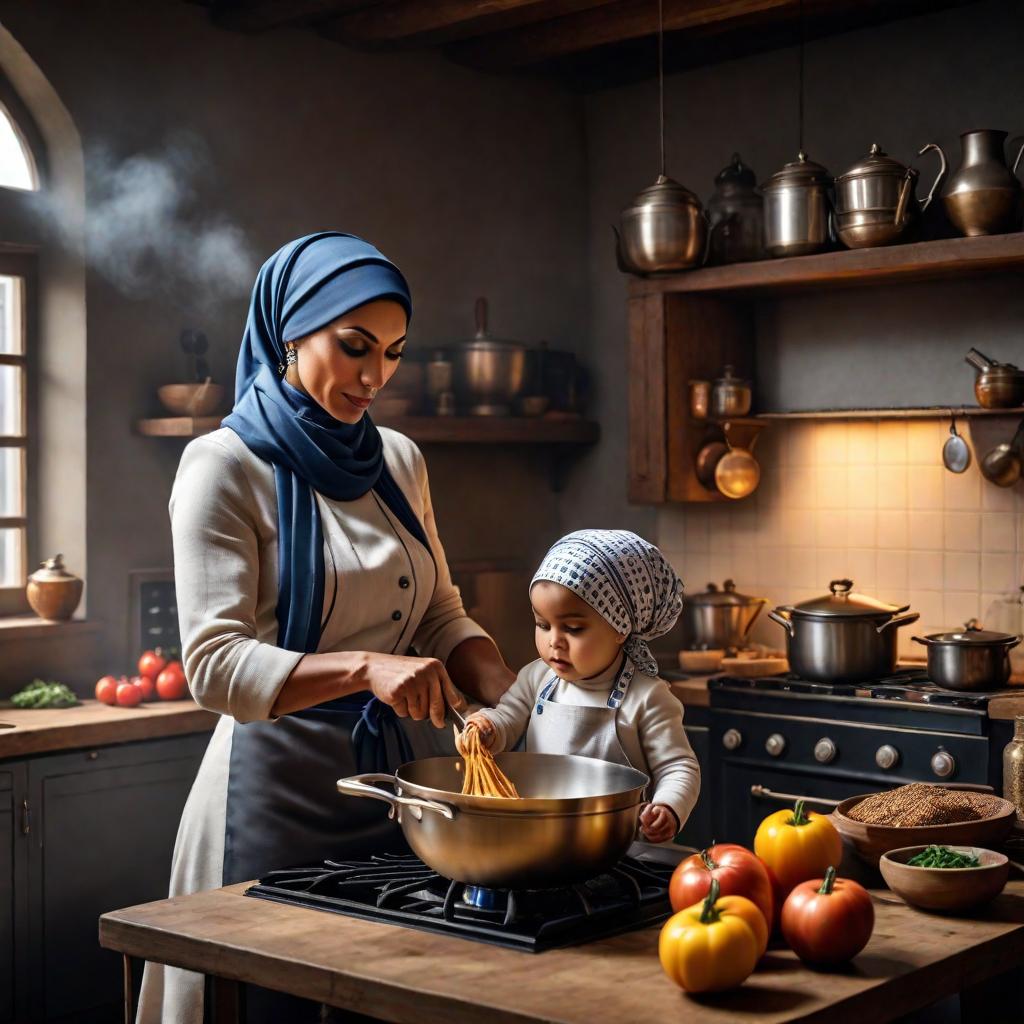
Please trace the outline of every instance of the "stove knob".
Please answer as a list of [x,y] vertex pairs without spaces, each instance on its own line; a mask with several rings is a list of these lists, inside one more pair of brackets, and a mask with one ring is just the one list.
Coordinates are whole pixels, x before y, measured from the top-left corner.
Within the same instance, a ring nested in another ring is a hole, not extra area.
[[815,760],[819,763],[824,764],[829,764],[836,758],[838,751],[834,742],[829,737],[824,737],[815,744],[814,753]]
[[773,757],[780,757],[783,753],[786,747],[786,740],[780,733],[772,733],[765,742],[765,750]]
[[894,768],[898,763],[900,759],[900,754],[897,748],[889,744],[884,744],[875,752],[875,761],[877,766],[885,771]]
[[730,728],[723,734],[722,741],[724,747],[729,751],[736,750],[742,744],[743,740],[742,734],[736,728]]
[[956,770],[956,762],[953,756],[946,751],[941,749],[932,756],[930,764],[932,770],[935,775],[941,778],[947,778],[953,775]]

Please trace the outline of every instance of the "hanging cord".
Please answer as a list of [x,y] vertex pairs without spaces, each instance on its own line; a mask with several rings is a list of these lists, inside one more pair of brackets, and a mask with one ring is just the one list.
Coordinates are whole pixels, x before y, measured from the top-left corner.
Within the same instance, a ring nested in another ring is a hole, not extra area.
[[805,43],[804,0],[799,0],[799,79],[798,88],[799,92],[798,105],[798,144],[798,153],[804,154],[804,103]]
[[666,165],[665,156],[665,124],[664,101],[663,42],[663,0],[658,0],[658,66],[659,88],[659,114],[660,136],[660,176],[664,178]]

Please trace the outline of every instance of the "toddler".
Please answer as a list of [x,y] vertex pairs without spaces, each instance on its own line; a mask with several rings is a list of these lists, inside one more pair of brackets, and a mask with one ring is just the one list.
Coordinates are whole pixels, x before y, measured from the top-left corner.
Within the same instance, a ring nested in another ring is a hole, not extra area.
[[525,748],[531,752],[583,755],[635,767],[650,776],[649,799],[639,818],[645,839],[656,844],[674,838],[695,805],[700,787],[699,767],[684,730],[682,706],[661,678],[647,642],[671,630],[682,608],[682,584],[659,550],[632,532],[613,530],[581,530],[566,536],[552,546],[531,581],[530,597],[535,619],[535,640],[539,658],[522,669],[496,707],[478,710],[468,719],[494,753],[510,748],[525,731]]

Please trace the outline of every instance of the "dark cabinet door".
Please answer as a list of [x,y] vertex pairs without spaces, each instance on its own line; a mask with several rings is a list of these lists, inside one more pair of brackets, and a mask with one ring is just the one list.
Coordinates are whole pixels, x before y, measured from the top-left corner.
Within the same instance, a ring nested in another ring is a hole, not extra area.
[[42,757],[28,762],[29,799],[32,810],[30,853],[31,905],[32,1020],[115,1020],[123,989],[120,957],[98,946],[98,917],[106,911],[166,897],[172,850],[181,813],[209,736],[192,735]]
[[27,908],[26,862],[25,849],[29,823],[25,806],[25,765],[19,762],[0,766],[0,1022],[23,1020],[27,1014],[28,990],[25,980]]
[[710,743],[708,726],[693,721],[699,717],[693,712],[699,709],[688,709],[685,730],[701,769],[701,792],[693,811],[676,840],[680,844],[702,849],[712,843],[711,808]]

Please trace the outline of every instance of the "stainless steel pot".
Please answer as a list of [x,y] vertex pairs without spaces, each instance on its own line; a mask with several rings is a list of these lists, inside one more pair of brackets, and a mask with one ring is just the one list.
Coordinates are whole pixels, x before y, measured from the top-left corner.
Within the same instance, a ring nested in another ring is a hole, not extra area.
[[477,415],[511,416],[513,400],[521,393],[524,381],[526,361],[526,347],[518,342],[496,339],[487,334],[487,302],[483,297],[476,299],[475,310],[477,331],[474,338],[454,347],[452,353],[456,396],[469,413]]
[[1020,636],[974,628],[969,624],[963,631],[933,634],[923,637],[913,636],[913,641],[926,646],[929,679],[940,687],[956,690],[975,690],[998,689],[1006,686],[1011,671],[1009,651],[1022,642]]
[[830,594],[793,606],[782,606],[769,612],[769,617],[787,630],[787,652],[791,669],[801,678],[825,682],[853,682],[880,678],[893,672],[896,664],[898,628],[916,622],[920,614],[907,611],[908,606],[894,606],[854,592],[852,580],[844,579],[830,582]]
[[829,189],[831,178],[824,167],[808,159],[806,153],[800,152],[796,161],[788,163],[771,177],[762,187],[765,205],[764,213],[765,249],[771,257],[788,257],[818,252],[826,248],[830,240],[830,208]]
[[940,169],[924,201],[918,201],[914,193],[918,172],[890,157],[876,143],[871,145],[869,155],[836,178],[835,227],[839,239],[850,248],[871,247],[907,240],[912,237],[920,221],[919,215],[929,206],[946,173],[945,157],[937,145],[929,144],[918,153],[935,150],[940,157]]
[[[436,757],[405,763],[393,775],[367,774],[339,780],[336,785],[341,793],[384,801],[390,805],[389,817],[396,817],[412,850],[429,866],[449,879],[492,888],[547,888],[585,880],[611,868],[634,841],[647,775],[630,767],[581,756],[508,752],[495,757],[523,799],[461,796],[460,757]],[[394,787],[394,794],[378,787],[380,783]]]
[[752,597],[737,593],[734,581],[728,578],[720,591],[715,583],[708,583],[706,591],[687,597],[684,603],[683,615],[691,648],[713,650],[722,650],[741,647],[751,627],[768,602],[766,598]]

